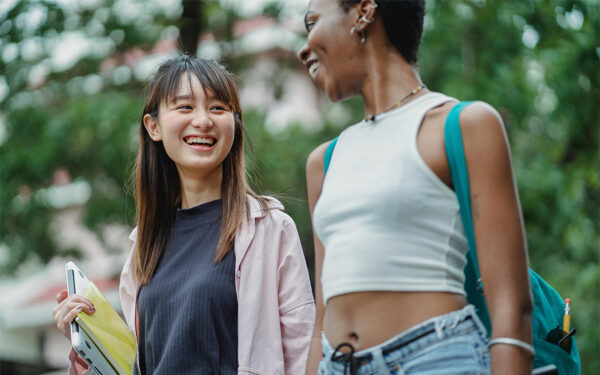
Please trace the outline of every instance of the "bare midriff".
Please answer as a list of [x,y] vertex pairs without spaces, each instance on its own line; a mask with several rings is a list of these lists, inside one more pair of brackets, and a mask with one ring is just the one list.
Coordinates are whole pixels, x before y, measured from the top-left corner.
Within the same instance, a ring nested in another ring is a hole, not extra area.
[[328,340],[333,348],[344,342],[349,343],[358,351],[380,344],[420,323],[437,316],[461,309],[467,304],[465,297],[458,294],[442,292],[370,292],[358,292],[340,295],[330,298],[327,302],[323,323],[323,329]]

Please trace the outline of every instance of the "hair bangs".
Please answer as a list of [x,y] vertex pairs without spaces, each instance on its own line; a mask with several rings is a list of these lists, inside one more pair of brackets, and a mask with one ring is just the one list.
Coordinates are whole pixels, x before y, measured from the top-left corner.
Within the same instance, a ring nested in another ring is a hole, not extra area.
[[223,67],[213,62],[199,60],[192,62],[190,72],[193,72],[203,88],[206,94],[209,92],[218,100],[229,106],[234,113],[241,115],[240,103],[236,85],[234,80],[234,76]]

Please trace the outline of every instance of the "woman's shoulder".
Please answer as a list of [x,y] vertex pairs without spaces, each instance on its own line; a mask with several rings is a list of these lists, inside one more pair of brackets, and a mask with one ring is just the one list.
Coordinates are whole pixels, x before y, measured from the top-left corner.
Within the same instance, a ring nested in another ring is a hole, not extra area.
[[489,104],[482,101],[475,101],[467,106],[460,112],[460,119],[461,129],[467,128],[467,129],[475,127],[492,127],[503,126],[503,122],[501,117],[497,110]]
[[317,178],[322,181],[324,174],[324,161],[326,152],[328,148],[334,140],[332,139],[321,144],[314,149],[309,155],[307,159],[306,166],[306,175],[309,182],[314,178]]
[[284,208],[283,204],[275,197],[265,195],[261,195],[247,194],[248,206],[250,213],[250,218],[260,218],[265,216],[272,210],[283,210]]
[[484,151],[491,151],[499,147],[504,148],[508,142],[503,121],[497,110],[487,103],[481,101],[477,101],[465,107],[461,112],[459,119],[462,136],[466,147],[475,147]]
[[249,198],[252,209],[251,217],[256,220],[257,224],[262,226],[267,230],[286,231],[292,228],[296,229],[294,220],[285,211],[284,205],[280,201],[280,200],[272,196],[260,195],[262,196],[253,197],[249,195]]
[[322,171],[324,157],[326,150],[329,146],[333,140],[330,140],[323,143],[318,146],[312,151],[310,153],[307,159],[307,170],[309,166],[313,168],[320,166]]

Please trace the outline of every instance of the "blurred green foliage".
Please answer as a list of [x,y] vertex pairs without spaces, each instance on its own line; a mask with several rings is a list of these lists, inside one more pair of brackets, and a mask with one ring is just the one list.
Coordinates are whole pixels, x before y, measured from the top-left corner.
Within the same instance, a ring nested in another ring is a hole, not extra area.
[[[425,32],[419,58],[421,76],[429,88],[465,100],[484,100],[499,110],[505,122],[512,147],[512,157],[526,225],[531,266],[565,297],[573,298],[573,316],[585,374],[600,368],[600,261],[600,164],[598,151],[599,133],[599,10],[595,0],[536,0],[514,1],[476,0],[429,1]],[[54,172],[63,167],[75,178],[89,182],[92,192],[84,212],[84,223],[96,232],[105,223],[134,224],[134,202],[127,186],[136,150],[144,86],[132,70],[120,71],[125,78],[102,66],[108,57],[123,65],[132,50],[150,51],[157,40],[171,34],[184,9],[169,10],[141,1],[129,2],[143,10],[143,17],[125,17],[116,2],[91,2],[68,9],[59,7],[55,1],[22,1],[0,17],[0,84],[9,88],[5,96],[0,86],[0,160],[0,272],[10,273],[30,259],[47,262],[55,255],[75,250],[59,248],[48,225],[55,210],[35,193],[51,186]],[[304,165],[310,150],[341,132],[338,124],[326,122],[321,132],[307,131],[299,121],[276,135],[264,128],[266,114],[255,110],[245,113],[245,121],[254,152],[248,154],[251,180],[258,191],[281,197],[298,226],[309,264],[312,271],[312,235],[306,200]],[[198,17],[222,44],[222,62],[236,72],[252,65],[252,56],[236,56],[232,26],[241,15],[214,2],[207,2]],[[99,47],[85,54],[71,66],[56,68],[51,58],[58,36],[75,31],[95,40]],[[352,122],[362,116],[360,99],[344,102]],[[36,7],[45,9],[44,15],[34,28],[22,18]],[[282,8],[269,3],[266,13],[277,16]],[[34,79],[41,68],[47,75],[41,83]],[[295,67],[292,54],[280,64]],[[286,79],[277,74],[272,79]]]
[[452,95],[463,100],[483,100],[497,108],[504,119],[512,147],[512,156],[527,232],[531,267],[544,277],[563,296],[573,299],[573,323],[578,329],[577,339],[582,356],[584,374],[600,367],[596,353],[600,352],[600,265],[599,261],[600,239],[600,161],[598,153],[599,129],[599,5],[583,1],[444,1],[437,1],[429,8],[428,19],[431,24],[424,36],[420,58],[422,78],[432,88]]

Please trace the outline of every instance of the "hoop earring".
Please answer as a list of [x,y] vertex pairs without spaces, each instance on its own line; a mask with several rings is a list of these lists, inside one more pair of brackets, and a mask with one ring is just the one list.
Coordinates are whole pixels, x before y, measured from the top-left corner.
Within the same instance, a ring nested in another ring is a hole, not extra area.
[[368,24],[370,24],[374,22],[374,19],[368,20],[370,19],[368,19],[363,15],[361,18],[362,21]]
[[[360,40],[361,44],[364,44],[366,40],[364,32],[360,32]],[[354,34],[356,30],[356,28],[354,25],[350,30],[350,36],[352,37]]]

